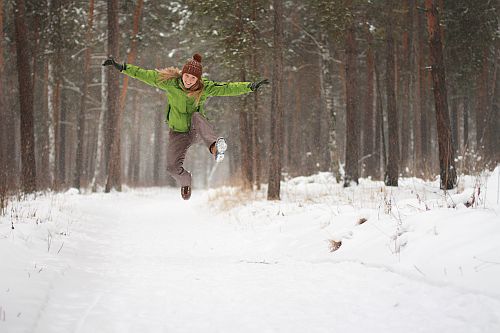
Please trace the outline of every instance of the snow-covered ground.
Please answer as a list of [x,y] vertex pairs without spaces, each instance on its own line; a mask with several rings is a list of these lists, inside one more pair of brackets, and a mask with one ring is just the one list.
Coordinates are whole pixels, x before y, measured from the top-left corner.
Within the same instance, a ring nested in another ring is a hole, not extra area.
[[182,202],[177,189],[142,189],[109,194],[47,194],[11,202],[0,220],[0,332],[334,332],[500,332],[500,238],[499,171],[498,167],[490,177],[462,177],[460,187],[447,195],[438,189],[438,182],[426,182],[416,179],[402,179],[399,188],[385,188],[382,183],[364,180],[357,187],[344,189],[327,174],[292,179],[282,184],[282,202],[265,201],[265,190],[250,194],[229,187],[204,191],[194,189],[192,201]]

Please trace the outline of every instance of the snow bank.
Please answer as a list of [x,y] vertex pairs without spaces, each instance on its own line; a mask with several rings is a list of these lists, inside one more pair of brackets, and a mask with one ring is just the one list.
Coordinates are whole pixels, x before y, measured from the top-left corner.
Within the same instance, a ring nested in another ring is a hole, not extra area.
[[[220,213],[239,225],[260,235],[261,239],[255,253],[255,261],[277,261],[281,257],[291,257],[302,260],[326,262],[350,261],[380,267],[431,283],[450,285],[500,297],[500,207],[496,201],[499,167],[492,174],[479,177],[461,177],[462,189],[444,192],[439,189],[439,181],[427,182],[414,178],[401,179],[397,188],[384,187],[384,183],[361,179],[359,186],[345,189],[329,174],[321,174],[309,177],[299,177],[282,184],[283,198],[281,202],[266,202],[264,190],[257,199],[241,199],[240,205]],[[208,193],[211,200],[223,202],[228,198],[217,189]],[[342,242],[340,248],[333,252],[329,252],[331,241]],[[466,205],[473,195],[477,196],[475,204],[467,209]],[[482,187],[479,196],[475,187]]]
[[486,184],[486,191],[485,200],[488,207],[498,207],[500,204],[500,166],[497,166],[493,172],[489,177]]

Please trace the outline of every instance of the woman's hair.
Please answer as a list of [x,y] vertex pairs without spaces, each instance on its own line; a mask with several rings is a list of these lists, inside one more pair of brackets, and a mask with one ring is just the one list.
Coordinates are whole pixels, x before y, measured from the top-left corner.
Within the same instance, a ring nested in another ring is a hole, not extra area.
[[[160,81],[165,81],[173,79],[177,79],[181,77],[182,73],[180,69],[173,67],[168,67],[163,69],[158,70],[159,74]],[[196,104],[199,104],[202,94],[204,87],[204,85],[201,79],[198,79],[196,83],[190,88],[192,89],[188,89],[182,88],[187,92],[187,96],[195,98]]]

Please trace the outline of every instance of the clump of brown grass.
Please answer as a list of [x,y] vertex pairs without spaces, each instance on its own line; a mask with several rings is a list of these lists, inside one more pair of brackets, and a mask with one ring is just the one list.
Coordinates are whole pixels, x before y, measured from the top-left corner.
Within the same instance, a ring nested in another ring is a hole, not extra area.
[[360,218],[357,223],[359,225],[363,224],[363,223],[367,222],[367,219],[363,217],[364,218]]
[[339,249],[342,244],[342,241],[338,241],[331,239],[329,241],[328,239],[330,252],[333,252]]
[[244,205],[248,203],[257,199],[257,193],[250,190],[246,190],[242,188],[234,187],[222,187],[212,190],[208,197],[209,202],[217,207],[221,211],[228,211],[240,206]]

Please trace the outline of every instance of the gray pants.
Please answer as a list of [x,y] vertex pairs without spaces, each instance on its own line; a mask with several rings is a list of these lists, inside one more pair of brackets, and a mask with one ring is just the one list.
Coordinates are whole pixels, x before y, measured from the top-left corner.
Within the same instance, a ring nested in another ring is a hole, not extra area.
[[191,124],[191,128],[189,132],[184,133],[169,131],[169,138],[167,150],[167,171],[176,181],[179,186],[191,186],[191,173],[182,168],[188,148],[192,145],[200,140],[209,148],[217,139],[213,128],[206,118],[203,117],[198,111],[192,114]]

